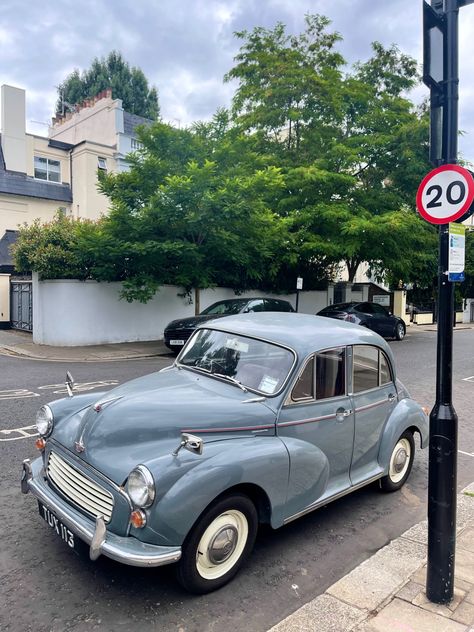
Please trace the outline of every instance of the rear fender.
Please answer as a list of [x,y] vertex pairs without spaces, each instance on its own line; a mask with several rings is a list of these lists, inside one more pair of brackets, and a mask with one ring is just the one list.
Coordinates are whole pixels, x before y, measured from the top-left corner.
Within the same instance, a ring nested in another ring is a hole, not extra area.
[[413,429],[419,433],[420,437],[420,444],[421,448],[425,448],[428,444],[429,432],[428,417],[423,411],[420,405],[411,399],[405,398],[398,403],[393,410],[385,426],[381,440],[378,458],[379,463],[384,469],[385,475],[388,471],[390,457],[394,447],[399,437],[408,429]]

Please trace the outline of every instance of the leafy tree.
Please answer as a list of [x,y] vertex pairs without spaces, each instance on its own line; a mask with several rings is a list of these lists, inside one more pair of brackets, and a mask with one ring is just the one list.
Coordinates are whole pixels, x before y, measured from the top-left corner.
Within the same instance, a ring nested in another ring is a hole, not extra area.
[[275,277],[280,264],[280,254],[285,237],[284,222],[272,212],[269,201],[283,182],[278,168],[262,165],[262,158],[253,152],[253,141],[228,128],[221,111],[212,123],[198,125],[192,130],[178,130],[161,123],[140,130],[140,137],[145,149],[131,157],[130,172],[106,176],[101,183],[102,191],[110,197],[112,206],[109,216],[104,219],[105,232],[117,256],[113,266],[115,271],[126,256],[126,281],[123,295],[128,300],[148,300],[162,283],[176,283],[189,292],[192,288],[203,288],[220,284],[240,290],[256,286]]
[[431,274],[436,248],[433,241],[434,232],[415,214],[413,206],[416,189],[421,178],[430,168],[428,161],[428,124],[426,108],[415,109],[404,93],[417,83],[416,62],[400,52],[396,46],[385,48],[377,42],[373,44],[373,55],[367,62],[357,64],[353,70],[344,73],[344,60],[335,48],[340,39],[339,34],[329,32],[329,20],[318,15],[306,17],[306,30],[298,36],[287,35],[281,23],[272,30],[258,28],[236,34],[243,42],[234,67],[226,76],[239,82],[233,102],[233,113],[239,126],[259,139],[261,151],[273,155],[285,178],[285,186],[278,201],[278,210],[286,219],[297,249],[298,267],[307,268],[318,262],[330,272],[342,261],[346,264],[349,280],[353,280],[360,264],[366,261],[378,277],[409,281],[414,274]]
[[94,59],[90,68],[81,73],[76,69],[58,86],[58,100],[56,104],[56,114],[62,113],[63,102],[73,105],[96,95],[106,89],[111,88],[113,97],[122,99],[124,109],[128,112],[151,119],[157,119],[159,115],[158,95],[155,87],[150,88],[143,72],[139,68],[130,66],[118,51],[113,51],[106,57]]

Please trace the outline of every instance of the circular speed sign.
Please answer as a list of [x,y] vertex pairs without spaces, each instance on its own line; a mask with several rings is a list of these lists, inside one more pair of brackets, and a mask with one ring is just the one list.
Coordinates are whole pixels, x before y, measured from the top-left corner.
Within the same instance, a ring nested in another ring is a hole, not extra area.
[[432,170],[422,181],[418,189],[416,201],[418,211],[424,219],[433,224],[445,224],[459,219],[467,212],[474,200],[474,178],[470,171],[458,165],[448,164]]

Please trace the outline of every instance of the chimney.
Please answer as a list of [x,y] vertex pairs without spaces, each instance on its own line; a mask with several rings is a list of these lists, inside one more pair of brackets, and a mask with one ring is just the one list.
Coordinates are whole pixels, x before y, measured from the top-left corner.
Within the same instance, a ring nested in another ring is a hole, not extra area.
[[6,169],[19,172],[26,173],[27,169],[26,150],[26,135],[25,90],[7,85],[2,85],[0,98],[2,146],[5,161]]

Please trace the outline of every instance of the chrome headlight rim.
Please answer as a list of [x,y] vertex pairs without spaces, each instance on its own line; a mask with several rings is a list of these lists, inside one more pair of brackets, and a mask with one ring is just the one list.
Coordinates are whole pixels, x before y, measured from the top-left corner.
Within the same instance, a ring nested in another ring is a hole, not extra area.
[[[134,507],[141,509],[145,509],[151,506],[155,499],[156,493],[155,482],[153,476],[148,468],[143,465],[138,465],[129,474],[126,487],[128,495]],[[138,499],[136,495],[136,491],[130,489],[130,482],[133,481],[134,477],[137,477],[145,490],[145,499]]]
[[37,411],[36,418],[36,427],[38,432],[40,436],[44,438],[49,437],[53,429],[54,423],[54,415],[50,407],[46,403]]

